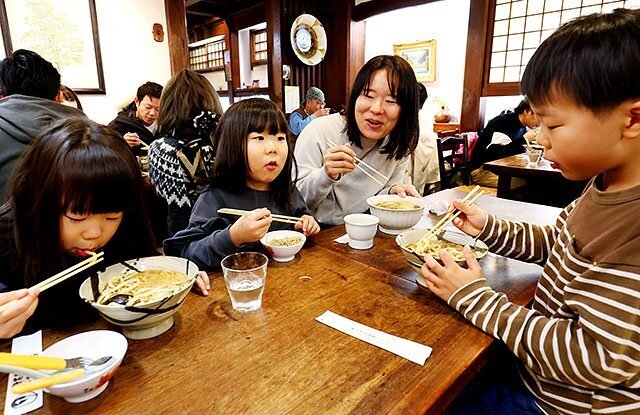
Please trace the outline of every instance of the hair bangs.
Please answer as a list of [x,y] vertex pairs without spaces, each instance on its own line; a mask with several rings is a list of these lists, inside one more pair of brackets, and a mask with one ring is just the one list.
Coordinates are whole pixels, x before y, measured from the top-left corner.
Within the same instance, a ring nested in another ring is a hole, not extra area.
[[139,179],[127,164],[119,160],[119,155],[112,151],[108,152],[101,149],[97,152],[95,148],[78,148],[68,154],[64,162],[66,167],[62,175],[62,211],[80,214],[95,214],[127,211],[132,208],[132,203],[140,195],[136,195],[136,184]]
[[255,103],[258,104],[248,109],[252,112],[249,117],[248,132],[254,132],[261,133],[265,131],[272,135],[281,134],[286,134],[288,130],[288,126],[285,118],[282,112],[270,105],[260,105],[265,103],[258,102],[262,99],[257,99]]

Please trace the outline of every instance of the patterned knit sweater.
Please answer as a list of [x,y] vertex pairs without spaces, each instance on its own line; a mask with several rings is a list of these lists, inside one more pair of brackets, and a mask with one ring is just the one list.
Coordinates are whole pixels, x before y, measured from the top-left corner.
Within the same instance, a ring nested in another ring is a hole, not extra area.
[[541,227],[536,225],[500,220],[491,215],[480,237],[495,253],[544,266],[531,309],[511,304],[505,295],[492,290],[484,278],[470,282],[456,291],[447,301],[473,324],[502,341],[518,356],[522,363],[521,376],[540,407],[547,413],[576,414],[600,413],[615,414],[640,414],[640,275],[640,223],[636,213],[640,204],[640,186],[617,192],[601,192],[592,184],[585,194],[562,212],[554,226]]

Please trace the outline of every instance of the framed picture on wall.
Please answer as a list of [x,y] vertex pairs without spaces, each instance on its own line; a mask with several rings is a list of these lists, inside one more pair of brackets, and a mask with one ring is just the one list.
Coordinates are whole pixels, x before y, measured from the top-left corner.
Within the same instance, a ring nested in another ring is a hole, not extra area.
[[436,80],[436,39],[411,43],[393,45],[395,55],[400,56],[409,62],[415,72],[416,76],[418,82],[432,82]]
[[0,0],[0,23],[5,53],[20,49],[26,49],[34,51],[53,64],[61,75],[62,83],[79,93],[87,93],[106,94],[96,14],[95,0]]

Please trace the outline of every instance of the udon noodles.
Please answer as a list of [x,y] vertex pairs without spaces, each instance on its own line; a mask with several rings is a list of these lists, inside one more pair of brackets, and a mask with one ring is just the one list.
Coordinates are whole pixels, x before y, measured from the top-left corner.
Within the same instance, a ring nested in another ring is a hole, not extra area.
[[431,254],[436,259],[440,259],[439,255],[439,251],[443,249],[450,253],[455,262],[466,260],[463,253],[463,245],[458,244],[440,239],[436,235],[432,235],[428,238],[424,238],[416,242],[409,243],[405,245],[405,248],[416,253],[422,257],[427,254]]
[[417,209],[420,207],[414,203],[407,201],[384,201],[375,204],[375,206],[382,208],[396,210],[408,210]]
[[300,237],[298,236],[291,236],[293,237],[275,238],[271,239],[268,241],[268,245],[275,247],[286,247],[293,246],[298,244],[304,240]]
[[191,283],[191,279],[186,275],[180,272],[165,270],[146,270],[138,273],[120,275],[109,280],[102,288],[97,303],[102,304],[116,303],[131,306],[145,304],[164,299],[169,297],[179,292]]

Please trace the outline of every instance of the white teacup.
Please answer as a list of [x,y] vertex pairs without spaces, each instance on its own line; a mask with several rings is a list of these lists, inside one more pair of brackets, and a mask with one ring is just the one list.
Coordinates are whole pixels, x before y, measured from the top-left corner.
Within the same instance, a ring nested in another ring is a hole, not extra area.
[[350,214],[344,217],[345,226],[349,239],[348,243],[351,248],[358,249],[370,249],[373,245],[373,240],[376,234],[379,222],[379,218],[373,215],[367,214]]

